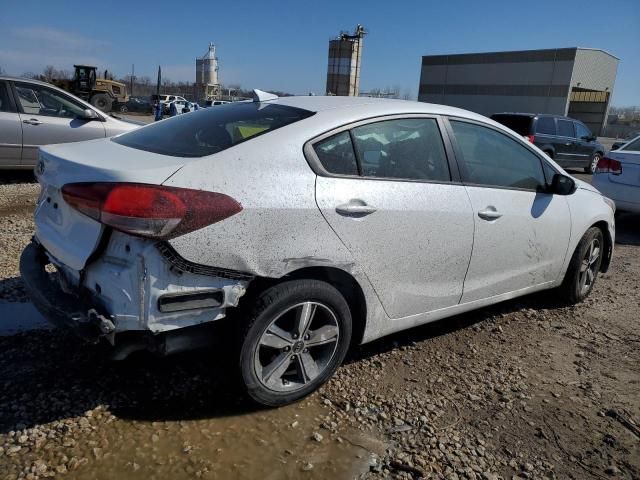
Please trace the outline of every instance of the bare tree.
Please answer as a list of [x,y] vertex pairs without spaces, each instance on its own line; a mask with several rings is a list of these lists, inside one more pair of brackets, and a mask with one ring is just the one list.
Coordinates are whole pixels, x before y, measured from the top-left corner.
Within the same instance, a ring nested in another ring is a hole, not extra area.
[[0,75],[6,74],[5,73],[5,72],[1,66],[0,67]]
[[53,79],[57,78],[57,72],[54,66],[50,65],[46,65],[43,71],[42,75],[47,82],[49,82]]
[[33,79],[40,79],[40,75],[33,72],[23,72],[21,75],[22,78]]

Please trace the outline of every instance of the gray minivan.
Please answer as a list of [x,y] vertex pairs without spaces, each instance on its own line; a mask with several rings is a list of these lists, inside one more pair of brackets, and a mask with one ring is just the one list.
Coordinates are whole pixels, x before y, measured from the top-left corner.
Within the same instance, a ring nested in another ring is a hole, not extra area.
[[492,119],[506,126],[526,138],[537,146],[561,166],[565,168],[583,168],[586,173],[594,173],[597,163],[604,154],[605,148],[597,141],[595,136],[583,122],[560,115],[526,113],[499,113],[491,116]]

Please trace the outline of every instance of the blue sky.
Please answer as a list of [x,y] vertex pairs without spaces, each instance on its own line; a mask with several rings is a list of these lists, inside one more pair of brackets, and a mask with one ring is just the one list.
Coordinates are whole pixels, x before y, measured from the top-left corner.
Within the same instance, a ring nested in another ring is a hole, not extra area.
[[580,46],[607,50],[621,59],[612,103],[619,106],[640,104],[640,0],[563,0],[505,1],[491,0],[385,1],[326,1],[234,2],[188,1],[181,2],[109,1],[103,9],[88,8],[81,2],[13,0],[0,0],[0,65],[7,73],[40,72],[46,64],[71,70],[73,63],[89,62],[124,76],[135,62],[136,74],[154,76],[158,64],[162,64],[164,74],[173,80],[194,80],[195,58],[204,54],[210,41],[217,44],[221,79],[225,83],[238,83],[247,88],[283,90],[293,93],[324,92],[328,41],[342,30],[351,30],[360,22],[369,32],[364,44],[361,89],[394,87],[417,96],[421,55]]

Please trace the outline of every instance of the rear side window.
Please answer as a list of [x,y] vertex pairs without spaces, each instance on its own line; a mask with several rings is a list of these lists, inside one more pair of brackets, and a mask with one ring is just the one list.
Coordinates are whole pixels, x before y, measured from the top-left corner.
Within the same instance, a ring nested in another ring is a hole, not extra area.
[[0,81],[0,112],[14,112],[15,110],[10,100],[8,88],[6,82]]
[[572,121],[558,119],[557,121],[558,135],[566,137],[575,137],[574,125]]
[[619,149],[621,150],[630,151],[640,151],[640,138],[638,138]]
[[532,120],[531,116],[521,115],[499,114],[495,114],[490,117],[494,120],[509,128],[517,133],[522,136],[528,136],[531,132],[531,126]]
[[448,165],[442,139],[435,119],[419,118],[421,119],[401,119],[378,122],[354,128],[352,132],[356,148],[361,164],[362,176],[417,180],[446,181],[450,180]]
[[556,135],[556,130],[555,121],[553,117],[538,117],[536,124],[536,133],[541,134]]
[[358,169],[355,155],[350,137],[349,132],[345,131],[316,143],[314,149],[323,167],[329,172],[334,174],[349,175],[358,175]]
[[282,105],[253,102],[221,105],[214,109],[204,109],[157,123],[111,139],[116,143],[129,147],[158,154],[181,157],[201,157],[214,154],[250,139],[309,117],[315,112]]
[[540,159],[535,154],[519,143],[506,135],[489,128],[474,124],[452,120],[451,123],[457,143],[462,153],[461,166],[464,181],[473,184],[502,187],[528,189],[534,190],[545,186],[545,179]]

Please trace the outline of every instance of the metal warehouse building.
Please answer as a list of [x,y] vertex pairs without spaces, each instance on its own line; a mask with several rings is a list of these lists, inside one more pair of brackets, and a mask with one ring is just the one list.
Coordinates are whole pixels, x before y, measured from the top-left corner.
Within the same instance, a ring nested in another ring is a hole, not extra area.
[[487,116],[500,112],[518,112],[547,113],[564,115],[581,120],[596,134],[600,133],[605,124],[616,75],[619,59],[603,50],[580,48],[552,49],[464,54],[423,56],[419,89],[419,101],[444,104],[470,110]]

